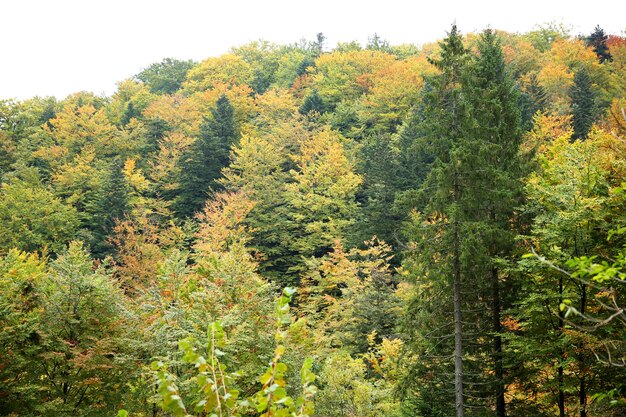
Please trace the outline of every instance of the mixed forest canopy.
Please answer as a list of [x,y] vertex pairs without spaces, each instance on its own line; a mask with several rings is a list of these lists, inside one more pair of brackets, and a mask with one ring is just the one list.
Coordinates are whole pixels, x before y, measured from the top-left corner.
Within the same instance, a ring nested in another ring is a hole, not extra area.
[[596,29],[590,34],[574,36],[561,26],[547,25],[522,35],[493,30],[464,34],[454,24],[443,41],[424,45],[392,45],[376,34],[364,46],[350,41],[329,49],[323,35],[290,46],[255,41],[198,63],[168,58],[121,82],[111,98],[80,92],[61,100],[50,97],[0,101],[0,416],[290,416],[301,417],[624,416],[626,405],[626,38]]

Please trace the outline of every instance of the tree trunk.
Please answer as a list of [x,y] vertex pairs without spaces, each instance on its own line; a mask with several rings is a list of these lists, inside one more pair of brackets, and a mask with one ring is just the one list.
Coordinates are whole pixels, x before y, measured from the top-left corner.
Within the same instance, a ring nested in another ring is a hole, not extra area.
[[[454,314],[454,329],[455,347],[454,351],[455,367],[455,388],[456,410],[456,417],[464,417],[464,411],[463,387],[462,350],[462,325],[461,302],[461,272],[460,249],[459,222],[458,217],[453,221],[453,258],[453,292]],[[455,202],[459,202],[459,187],[457,181],[457,174],[455,171],[454,180],[454,192]],[[453,215],[458,216],[458,212]]]
[[495,267],[492,270],[492,276],[491,278],[493,295],[492,306],[494,340],[494,367],[496,382],[496,413],[497,417],[506,417],[505,390],[503,364],[502,339],[500,334],[501,330],[501,319],[500,314],[501,310],[500,289],[498,271]]
[[[587,417],[586,407],[587,405],[586,382],[585,377],[585,367],[586,365],[584,349],[584,341],[581,345],[581,353],[579,358],[580,374],[579,401],[580,413],[580,417]],[[582,283],[581,296],[581,305],[580,312],[584,315],[586,311],[586,285]]]
[[[559,417],[565,417],[565,401],[563,388],[564,386],[564,371],[562,363],[565,359],[565,353],[561,347],[560,352],[560,360],[557,372],[557,378],[559,390],[558,393],[558,397]],[[563,313],[560,309],[560,305],[562,304],[563,300],[563,280],[561,276],[559,276],[559,315],[558,328],[559,334],[562,334],[564,326],[564,320]]]

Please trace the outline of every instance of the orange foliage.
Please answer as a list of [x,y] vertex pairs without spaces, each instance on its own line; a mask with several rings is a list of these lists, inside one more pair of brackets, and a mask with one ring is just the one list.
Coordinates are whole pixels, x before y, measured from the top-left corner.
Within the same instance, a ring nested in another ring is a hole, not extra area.
[[189,136],[196,136],[199,132],[199,127],[202,121],[202,116],[201,107],[195,100],[191,100],[178,94],[169,96],[167,95],[160,97],[149,105],[144,112],[144,116],[149,119],[159,119],[165,121],[173,131]]
[[203,210],[197,217],[199,221],[199,229],[196,235],[197,241],[194,247],[197,252],[204,255],[227,250],[232,244],[237,243],[244,244],[248,239],[248,229],[243,223],[249,213],[254,207],[256,203],[251,200],[242,192],[229,193],[219,193],[214,199],[207,202]]

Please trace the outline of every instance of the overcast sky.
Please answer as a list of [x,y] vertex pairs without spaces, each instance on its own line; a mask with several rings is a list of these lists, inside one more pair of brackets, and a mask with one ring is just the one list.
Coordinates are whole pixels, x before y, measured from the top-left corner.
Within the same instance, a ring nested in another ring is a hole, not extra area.
[[626,27],[626,0],[607,0],[595,3],[566,0],[482,0],[478,1],[462,0],[380,0],[376,1],[332,0],[202,0],[0,0],[0,99],[51,95],[62,98],[71,93],[83,90],[110,95],[116,89],[116,82],[132,76],[148,65],[168,57],[199,60],[224,53],[231,47],[261,38],[278,43],[291,43],[303,38],[314,39],[316,33],[323,32],[327,38],[327,45],[332,47],[339,41],[355,40],[365,43],[372,34],[377,33],[392,44],[407,43],[423,44],[443,37],[454,20],[463,33],[481,30],[488,26],[513,32],[525,32],[540,24],[553,21],[564,23],[572,28],[574,34],[591,32],[598,23],[607,33],[622,34]]

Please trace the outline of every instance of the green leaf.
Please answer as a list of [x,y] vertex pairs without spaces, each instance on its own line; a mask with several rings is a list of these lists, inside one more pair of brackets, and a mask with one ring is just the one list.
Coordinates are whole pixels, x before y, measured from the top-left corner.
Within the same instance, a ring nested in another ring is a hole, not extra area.
[[272,374],[270,369],[269,371],[262,375],[259,379],[260,383],[265,385],[266,384],[271,380],[273,375]]

